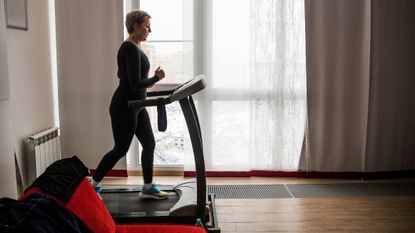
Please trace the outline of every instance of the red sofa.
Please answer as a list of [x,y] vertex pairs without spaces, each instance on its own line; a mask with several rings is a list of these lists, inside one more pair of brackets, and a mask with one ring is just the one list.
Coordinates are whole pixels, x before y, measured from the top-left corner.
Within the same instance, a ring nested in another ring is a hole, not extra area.
[[70,211],[88,227],[92,232],[103,233],[128,233],[196,233],[206,233],[206,230],[202,228],[194,226],[178,224],[115,224],[115,223],[110,215],[103,202],[92,187],[86,177],[79,185],[68,202],[64,202],[46,193],[38,187],[33,187],[27,190],[23,196],[18,200],[22,200],[34,193],[41,193],[50,197]]
[[[33,182],[31,186],[26,190],[24,195],[18,201],[14,200],[5,200],[9,205],[6,211],[4,207],[0,217],[0,224],[6,225],[2,221],[9,221],[17,227],[26,222],[31,230],[29,225],[36,226],[32,219],[26,217],[32,215],[43,224],[47,225],[48,221],[53,225],[57,226],[59,221],[66,223],[75,219],[75,225],[79,222],[83,232],[112,233],[116,232],[121,233],[127,232],[138,233],[148,233],[146,232],[159,233],[165,232],[174,233],[207,233],[205,229],[191,225],[177,224],[116,224],[104,204],[102,200],[95,191],[86,177],[89,172],[88,168],[75,156],[60,160],[55,162],[47,168],[45,172]],[[68,216],[68,220],[64,217],[54,219],[48,212],[48,207],[43,207],[42,214],[36,216],[32,209],[35,208],[37,200],[41,201],[44,200],[50,205],[50,209],[55,208],[58,215],[61,211],[64,216]],[[14,208],[21,208],[25,200],[32,206],[23,206],[24,211],[13,209]],[[20,211],[18,218],[11,218],[11,216]],[[34,200],[30,199],[34,196]],[[3,216],[7,217],[1,218]]]

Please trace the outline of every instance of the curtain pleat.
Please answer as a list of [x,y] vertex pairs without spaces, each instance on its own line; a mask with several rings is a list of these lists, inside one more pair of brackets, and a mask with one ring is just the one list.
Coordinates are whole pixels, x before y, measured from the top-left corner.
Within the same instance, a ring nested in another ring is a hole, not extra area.
[[[348,1],[340,0],[305,0],[306,30],[307,89],[309,136],[309,154],[308,169],[318,171],[358,171],[362,170],[365,151],[367,120],[369,99],[370,37],[370,0],[352,0]],[[306,167],[303,163],[298,167]]]

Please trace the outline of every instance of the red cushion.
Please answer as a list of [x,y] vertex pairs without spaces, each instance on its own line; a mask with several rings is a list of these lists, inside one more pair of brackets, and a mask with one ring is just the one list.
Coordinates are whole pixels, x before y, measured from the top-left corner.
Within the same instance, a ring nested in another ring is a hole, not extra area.
[[166,224],[118,224],[120,225],[116,225],[116,233],[206,233],[206,230],[202,228],[194,226],[184,225],[180,225],[174,224],[176,225]]
[[115,232],[115,223],[100,197],[97,194],[91,185],[89,181],[85,178],[80,184],[74,193],[69,201],[65,206],[68,209],[87,225],[89,229],[94,232],[107,233],[111,232]]
[[69,210],[83,222],[87,225],[87,226],[92,232],[113,233],[115,232],[115,223],[100,197],[96,193],[92,187],[89,181],[85,178],[80,184],[70,199],[68,203],[64,203],[64,202],[46,193],[38,187],[33,187],[27,190],[23,196],[18,199],[23,200],[32,193],[37,192],[41,193],[50,197]]

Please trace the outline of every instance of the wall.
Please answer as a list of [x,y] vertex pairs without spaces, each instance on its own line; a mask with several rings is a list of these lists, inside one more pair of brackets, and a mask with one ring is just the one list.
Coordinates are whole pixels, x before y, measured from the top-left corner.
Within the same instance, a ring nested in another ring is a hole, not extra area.
[[15,169],[13,151],[10,122],[10,111],[9,88],[8,73],[6,33],[4,11],[4,0],[0,0],[0,140],[0,182],[1,186],[0,191],[0,197],[5,197],[16,198],[17,192],[16,186]]
[[6,42],[6,36],[5,19],[4,14],[5,16],[4,5],[4,0],[0,0],[0,5],[1,3],[0,10],[0,57],[0,101],[5,100],[9,98],[9,90],[8,71]]
[[49,0],[28,0],[28,31],[12,29],[6,29],[7,43],[7,52],[10,88],[11,127],[14,135],[12,139],[22,173],[26,171],[23,144],[25,138],[30,135],[43,129],[54,126],[51,64],[49,30]]

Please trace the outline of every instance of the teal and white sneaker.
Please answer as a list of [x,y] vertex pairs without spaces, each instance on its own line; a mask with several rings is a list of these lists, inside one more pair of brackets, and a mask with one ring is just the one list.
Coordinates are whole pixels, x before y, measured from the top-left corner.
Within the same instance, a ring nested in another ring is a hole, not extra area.
[[101,194],[103,187],[103,186],[101,183],[99,184],[95,187],[94,188],[97,193],[97,194]]
[[147,189],[144,184],[141,192],[139,193],[139,197],[145,199],[149,198],[154,199],[158,199],[158,200],[167,198],[168,197],[168,193],[163,191],[160,191],[158,187],[154,184],[153,184],[150,189]]

